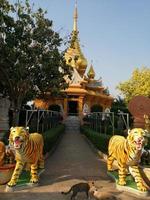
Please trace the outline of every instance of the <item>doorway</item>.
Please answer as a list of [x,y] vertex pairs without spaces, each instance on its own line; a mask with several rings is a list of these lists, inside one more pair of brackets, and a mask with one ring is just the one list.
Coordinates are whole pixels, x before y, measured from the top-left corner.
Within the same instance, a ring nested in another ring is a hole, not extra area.
[[68,101],[68,115],[78,115],[78,101]]

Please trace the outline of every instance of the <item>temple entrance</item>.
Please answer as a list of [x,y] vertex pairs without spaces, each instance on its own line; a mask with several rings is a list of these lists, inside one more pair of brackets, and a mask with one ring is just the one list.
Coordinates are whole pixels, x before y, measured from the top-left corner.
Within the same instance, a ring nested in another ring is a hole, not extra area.
[[78,115],[78,101],[68,101],[68,115]]

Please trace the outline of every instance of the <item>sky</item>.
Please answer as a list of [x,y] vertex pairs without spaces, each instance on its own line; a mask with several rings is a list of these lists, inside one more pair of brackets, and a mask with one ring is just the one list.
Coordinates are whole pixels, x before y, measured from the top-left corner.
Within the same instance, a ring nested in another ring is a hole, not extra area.
[[[140,68],[143,66],[150,67],[150,0],[77,0],[78,14],[78,26],[81,49],[88,62],[87,72],[92,62],[96,75],[96,79],[102,78],[104,86],[109,88],[110,93],[113,97],[121,94],[116,88],[119,83],[128,80],[135,68]],[[73,28],[73,15],[75,4],[75,0],[30,0],[30,2],[34,2],[34,7],[36,8],[40,7],[47,11],[46,17],[53,21],[53,27],[55,31],[59,32],[62,38],[69,35]],[[10,0],[15,2],[16,0]]]

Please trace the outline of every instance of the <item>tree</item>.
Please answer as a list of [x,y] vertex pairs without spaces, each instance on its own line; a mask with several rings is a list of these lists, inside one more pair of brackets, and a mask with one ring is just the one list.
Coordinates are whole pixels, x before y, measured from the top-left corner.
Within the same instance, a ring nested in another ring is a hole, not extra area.
[[115,112],[113,113],[118,114],[119,111],[121,111],[125,113],[129,112],[128,111],[128,109],[124,99],[122,97],[118,96],[117,95],[117,99],[116,97],[113,103],[112,102],[111,112]]
[[103,110],[103,109],[100,105],[96,104],[91,107],[91,112],[102,112]]
[[150,68],[146,67],[142,67],[141,69],[136,68],[133,72],[131,78],[129,80],[119,84],[117,87],[117,89],[119,89],[123,95],[127,104],[132,98],[132,97],[136,96],[141,95],[148,97],[150,97]]
[[18,122],[19,111],[24,100],[31,99],[34,97],[42,96],[43,99],[47,91],[54,95],[58,94],[61,90],[65,89],[68,85],[63,77],[67,76],[71,77],[70,68],[66,64],[63,52],[59,52],[59,48],[63,41],[62,40],[57,32],[53,31],[52,26],[52,21],[44,17],[46,13],[40,8],[36,11],[32,10],[28,0],[26,0],[24,4],[19,2],[11,6],[7,0],[0,0],[0,69],[0,86],[1,92],[5,95],[9,96],[14,112],[14,119],[13,124],[17,124]]
[[[111,108],[111,112],[114,112],[115,116],[114,114],[114,123],[116,128],[118,128],[119,123],[120,125],[122,124],[123,126],[122,119],[122,118],[120,114],[123,113],[125,113],[129,115],[129,125],[131,125],[133,120],[131,115],[128,109],[127,104],[123,98],[119,96],[116,97],[114,101]],[[126,119],[127,116],[125,114],[125,118],[127,121],[127,117]]]

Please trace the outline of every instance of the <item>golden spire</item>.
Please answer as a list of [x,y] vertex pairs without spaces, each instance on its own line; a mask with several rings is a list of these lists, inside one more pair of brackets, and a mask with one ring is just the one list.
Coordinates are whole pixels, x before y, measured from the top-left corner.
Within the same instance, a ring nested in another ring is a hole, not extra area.
[[87,66],[87,61],[83,54],[81,50],[79,41],[78,36],[77,20],[78,18],[77,6],[77,2],[76,0],[75,7],[73,18],[73,30],[71,36],[70,47],[66,50],[65,57],[66,63],[71,66],[75,68],[76,68],[76,69],[81,77],[83,77],[84,74]]
[[90,68],[87,74],[88,78],[90,79],[94,79],[95,75],[95,73],[92,63],[90,67]]
[[78,17],[77,6],[77,0],[75,3],[74,17],[73,30],[73,31],[77,32],[77,21]]

